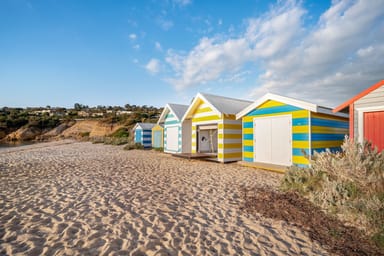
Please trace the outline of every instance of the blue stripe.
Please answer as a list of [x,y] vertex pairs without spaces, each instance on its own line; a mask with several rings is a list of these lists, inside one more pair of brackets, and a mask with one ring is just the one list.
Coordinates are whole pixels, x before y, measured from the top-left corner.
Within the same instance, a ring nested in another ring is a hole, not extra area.
[[341,121],[324,119],[316,118],[311,118],[311,124],[314,126],[323,126],[337,128],[343,128],[348,129],[349,127],[348,121]]
[[303,168],[306,168],[310,165],[306,164],[294,164],[295,166]]
[[309,139],[308,133],[293,133],[292,139],[295,141],[308,141]]
[[150,139],[151,138],[151,134],[145,134],[141,137],[145,138],[149,138]]
[[337,140],[343,141],[345,136],[344,134],[312,134],[311,136],[311,140],[314,141],[339,141]]
[[253,134],[243,134],[243,139],[246,140],[253,140]]
[[309,118],[293,118],[292,121],[292,125],[294,126],[307,125],[309,124],[308,119]]
[[292,151],[293,156],[305,156],[305,155],[309,156],[309,149],[293,148]]
[[253,158],[244,157],[243,160],[249,162],[253,162]]
[[253,122],[244,122],[243,124],[243,128],[253,128]]
[[268,114],[272,114],[284,112],[289,112],[301,110],[303,109],[289,105],[285,105],[283,106],[279,106],[271,107],[267,108],[255,109],[248,114],[246,115],[249,116],[254,116]]
[[253,152],[253,146],[243,146],[243,151],[246,152]]
[[312,153],[313,155],[315,151],[319,153],[326,151],[326,149],[329,149],[332,153],[341,152],[341,147],[331,147],[329,148],[318,148],[312,149]]

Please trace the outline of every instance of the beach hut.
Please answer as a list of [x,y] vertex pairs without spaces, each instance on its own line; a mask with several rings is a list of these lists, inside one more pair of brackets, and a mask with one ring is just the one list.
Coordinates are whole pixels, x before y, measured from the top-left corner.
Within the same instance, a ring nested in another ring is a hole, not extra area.
[[384,79],[368,88],[342,104],[333,110],[335,112],[342,112],[349,113],[350,122],[349,125],[349,131],[350,137],[356,139],[360,142],[367,140],[371,142],[373,146],[377,147],[380,151],[384,149]]
[[348,115],[341,113],[332,113],[331,109],[307,102],[269,93],[264,96],[247,107],[237,114],[236,118],[242,120],[243,134],[243,163],[247,165],[253,165],[269,169],[283,170],[288,166],[295,165],[303,167],[308,166],[309,162],[308,158],[312,156],[314,151],[324,151],[327,147],[331,150],[339,150],[345,136],[348,132]]
[[152,144],[152,139],[151,141],[152,133],[152,128],[156,125],[152,123],[136,123],[136,124],[133,129],[134,133],[134,142],[137,143],[138,143],[144,146],[144,148],[150,148]]
[[182,123],[181,120],[183,116],[188,108],[188,105],[174,104],[169,103],[165,106],[157,123],[164,125],[164,152],[171,153],[191,153],[191,122],[188,120]]
[[163,148],[164,144],[163,139],[163,130],[164,130],[162,125],[156,124],[152,129],[152,148]]
[[213,156],[216,161],[223,162],[229,162],[241,160],[241,120],[236,120],[235,114],[253,102],[248,101],[202,93],[198,93],[188,108],[182,119],[182,122],[191,122],[191,153],[198,155],[204,155],[204,154]]

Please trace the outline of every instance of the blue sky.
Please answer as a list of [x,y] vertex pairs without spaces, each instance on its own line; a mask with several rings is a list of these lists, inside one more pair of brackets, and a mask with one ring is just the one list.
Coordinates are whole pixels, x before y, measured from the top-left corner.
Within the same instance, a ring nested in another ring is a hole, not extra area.
[[238,98],[255,100],[267,92],[275,93],[333,107],[374,83],[384,78],[384,0],[342,1],[277,1],[245,0],[237,1],[179,0],[115,1],[99,0],[0,0],[0,106],[57,106],[72,107],[75,102],[91,106],[132,104],[162,106],[169,102],[187,104],[198,91]]

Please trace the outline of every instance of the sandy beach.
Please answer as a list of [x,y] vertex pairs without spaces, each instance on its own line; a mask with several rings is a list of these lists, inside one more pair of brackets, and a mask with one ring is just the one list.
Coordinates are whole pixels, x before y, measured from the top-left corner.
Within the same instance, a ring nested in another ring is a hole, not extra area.
[[166,154],[152,151],[125,151],[121,147],[70,141],[60,141],[0,150],[0,255],[329,255],[317,242],[311,241],[307,233],[298,227],[285,222],[249,214],[241,209],[242,198],[241,194],[242,188],[255,187],[277,188],[281,175],[244,167],[237,164],[220,164],[208,162],[179,159]]

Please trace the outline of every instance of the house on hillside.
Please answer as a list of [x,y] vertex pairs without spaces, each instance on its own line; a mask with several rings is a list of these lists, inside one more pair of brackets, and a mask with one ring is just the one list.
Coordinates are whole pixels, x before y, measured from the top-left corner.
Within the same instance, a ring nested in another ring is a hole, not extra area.
[[201,154],[210,155],[219,162],[229,162],[241,160],[242,153],[241,136],[242,131],[241,120],[236,120],[236,113],[243,109],[252,103],[251,101],[242,100],[202,93],[198,93],[186,111],[181,121],[182,123],[189,122],[191,126],[191,154]]
[[349,113],[350,122],[349,125],[349,130],[350,138],[356,139],[360,142],[367,140],[371,142],[373,146],[377,147],[380,151],[384,150],[384,80],[382,80],[373,85],[337,107],[332,111],[336,113],[339,112]]
[[152,145],[152,128],[156,125],[152,123],[136,123],[136,124],[133,129],[134,133],[134,142],[137,143],[138,143],[144,146],[144,148],[150,148]]
[[191,122],[192,121],[188,120],[182,123],[181,121],[183,116],[188,108],[188,105],[174,104],[169,103],[165,106],[163,110],[157,123],[164,125],[164,152],[171,153],[191,153]]
[[334,150],[339,150],[345,136],[348,132],[348,115],[341,113],[333,113],[331,109],[307,102],[269,93],[264,96],[240,111],[236,116],[237,119],[242,120],[242,130],[243,134],[242,138],[243,154],[242,158],[244,164],[282,171],[287,167],[293,165],[305,167],[309,164],[309,158],[313,155],[314,151],[323,151],[327,148]]

